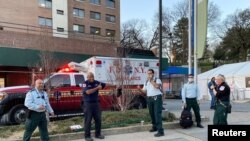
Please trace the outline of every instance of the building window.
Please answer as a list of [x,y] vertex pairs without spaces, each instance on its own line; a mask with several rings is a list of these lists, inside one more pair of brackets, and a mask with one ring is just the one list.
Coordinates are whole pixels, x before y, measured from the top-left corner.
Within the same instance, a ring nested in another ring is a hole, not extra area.
[[73,16],[76,17],[83,18],[84,16],[84,10],[82,9],[74,8],[73,11]]
[[106,7],[113,8],[115,8],[115,0],[106,0]]
[[57,10],[57,14],[62,15],[64,15],[64,11],[62,10]]
[[57,28],[57,32],[64,32],[64,28],[58,27]]
[[115,20],[115,16],[111,15],[108,15],[107,13],[106,17],[106,21],[109,22],[113,22],[114,24]]
[[38,0],[39,6],[46,8],[52,8],[52,0]]
[[73,31],[75,32],[84,33],[85,32],[84,27],[83,25],[78,25],[74,24],[73,27]]
[[52,19],[50,18],[38,17],[38,21],[40,26],[47,26],[52,27]]
[[100,35],[101,29],[97,27],[90,27],[90,34],[96,35]]
[[106,29],[106,36],[110,37],[114,37],[115,35],[115,30]]
[[90,3],[98,5],[101,5],[100,0],[90,0]]
[[90,19],[101,20],[101,13],[97,12],[90,11]]

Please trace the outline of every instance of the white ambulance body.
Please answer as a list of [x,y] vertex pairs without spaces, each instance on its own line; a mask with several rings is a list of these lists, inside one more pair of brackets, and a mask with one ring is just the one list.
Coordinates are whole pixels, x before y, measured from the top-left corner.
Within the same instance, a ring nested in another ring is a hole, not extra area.
[[147,70],[152,68],[155,72],[155,76],[158,77],[159,71],[159,66],[158,59],[144,59],[126,58],[104,57],[95,56],[88,59],[80,63],[79,64],[85,68],[82,72],[86,75],[87,72],[92,72],[94,75],[96,80],[107,83],[115,84],[116,85],[119,83],[123,85],[142,85],[146,82],[147,74]]

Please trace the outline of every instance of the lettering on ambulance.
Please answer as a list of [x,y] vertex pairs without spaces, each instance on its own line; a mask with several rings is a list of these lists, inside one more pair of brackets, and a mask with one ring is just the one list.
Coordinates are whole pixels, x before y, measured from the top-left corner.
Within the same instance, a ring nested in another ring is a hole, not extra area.
[[134,67],[135,72],[138,73],[145,73],[145,68],[141,66],[139,67]]
[[135,77],[131,77],[130,80],[140,80],[142,79],[138,76],[133,76]]
[[[121,68],[117,66],[109,66],[109,73],[117,73],[121,72]],[[146,73],[145,68],[141,66],[137,67],[134,67],[135,74],[136,73]]]
[[123,79],[126,80],[141,80],[141,77],[139,76],[131,76],[133,77],[128,76],[124,76]]
[[82,96],[82,92],[80,91],[74,91],[74,95],[77,96]]
[[117,73],[121,72],[121,68],[118,66],[109,66],[109,73]]
[[70,91],[61,91],[60,94],[61,92],[61,97],[68,97],[81,96],[81,94],[82,96],[81,91],[74,91],[74,93],[73,93]]

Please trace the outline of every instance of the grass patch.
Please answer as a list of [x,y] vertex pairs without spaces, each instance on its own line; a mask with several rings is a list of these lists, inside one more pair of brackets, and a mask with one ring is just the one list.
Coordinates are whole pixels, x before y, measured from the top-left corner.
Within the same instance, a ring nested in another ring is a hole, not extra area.
[[24,129],[24,125],[15,125],[11,126],[4,126],[0,127],[0,137],[2,138],[6,138],[10,136],[14,133],[19,131],[23,131]]
[[[124,127],[126,126],[140,124],[141,121],[143,120],[145,124],[150,123],[151,123],[150,117],[149,114],[148,109],[142,109],[138,110],[129,110],[125,112],[115,111],[108,111],[102,112],[102,129],[112,128],[117,127]],[[62,121],[57,121],[51,122],[54,128],[50,131],[50,134],[67,133],[72,132],[69,127],[72,125],[74,125],[78,124],[83,126],[83,122],[84,118],[82,117],[73,117],[75,118],[66,119]],[[176,119],[175,115],[173,113],[169,113],[169,114],[168,118],[164,117],[163,116],[163,121],[167,122],[171,122]],[[92,129],[94,129],[94,124],[92,124]],[[78,131],[84,131],[84,129],[82,129]]]
[[[122,127],[139,124],[143,120],[145,124],[147,124],[151,123],[150,117],[149,114],[148,109],[142,109],[138,110],[129,110],[125,112],[117,111],[108,111],[102,112],[102,129],[112,128],[117,127]],[[80,117],[75,117],[62,120],[61,120],[50,122],[49,129],[49,134],[51,135],[55,134],[59,134],[75,132],[76,131],[71,131],[70,126],[73,125],[79,125],[83,126],[84,117],[82,116],[78,116]],[[0,136],[5,138],[10,136],[14,133],[18,131],[23,131],[24,129],[24,125],[20,125],[16,126],[8,126],[1,128],[0,129]],[[170,113],[169,112],[168,118],[164,117],[163,116],[163,121],[168,122],[170,122],[176,119],[174,114]],[[40,135],[38,131],[34,132],[33,136],[38,136]],[[77,132],[84,131],[84,129],[81,129]],[[94,129],[94,122],[92,125],[92,129]]]

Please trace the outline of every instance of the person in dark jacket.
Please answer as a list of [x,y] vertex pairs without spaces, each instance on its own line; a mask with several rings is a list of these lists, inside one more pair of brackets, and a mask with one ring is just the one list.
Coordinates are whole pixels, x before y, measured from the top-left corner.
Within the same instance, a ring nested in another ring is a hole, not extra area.
[[90,134],[91,126],[91,122],[93,117],[95,121],[95,137],[100,139],[104,139],[104,137],[105,136],[101,135],[101,112],[100,108],[98,94],[99,96],[99,90],[104,88],[107,85],[104,83],[102,83],[98,81],[94,80],[94,74],[90,72],[87,75],[87,81],[83,84],[84,108],[84,118],[85,118],[84,122],[85,136],[85,140],[88,141],[93,141],[92,137],[91,139],[91,132]]
[[214,88],[214,92],[216,97],[216,105],[214,114],[213,123],[215,125],[226,125],[228,124],[227,120],[227,116],[228,114],[226,108],[230,103],[230,88],[226,82],[225,83],[225,79],[224,75],[219,74],[216,78],[215,80],[217,85],[217,88]]
[[210,82],[208,83],[208,87],[211,98],[210,109],[215,109],[215,95],[213,91],[214,88],[216,88],[215,77],[212,77]]

